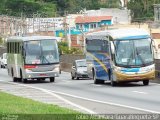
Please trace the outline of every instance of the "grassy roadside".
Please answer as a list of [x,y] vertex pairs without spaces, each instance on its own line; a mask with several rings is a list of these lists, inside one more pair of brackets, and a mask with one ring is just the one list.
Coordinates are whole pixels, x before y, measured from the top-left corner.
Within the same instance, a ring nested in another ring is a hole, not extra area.
[[16,96],[6,93],[0,91],[0,120],[2,119],[3,120],[83,120],[81,119],[86,120],[105,120],[101,118],[100,119],[92,115],[87,114],[83,114],[79,112],[65,108],[60,107],[56,105],[48,104],[43,103],[20,97]]
[[56,105],[47,104],[31,100],[32,99],[27,99],[20,97],[19,97],[2,92],[0,92],[0,114],[73,114],[78,113],[78,112],[68,109],[60,107]]

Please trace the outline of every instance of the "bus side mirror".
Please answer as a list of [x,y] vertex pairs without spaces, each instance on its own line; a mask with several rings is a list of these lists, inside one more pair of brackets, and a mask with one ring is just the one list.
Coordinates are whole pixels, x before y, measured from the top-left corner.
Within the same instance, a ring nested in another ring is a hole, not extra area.
[[111,53],[114,54],[115,54],[115,47],[112,41],[111,42]]
[[72,69],[75,69],[77,67],[73,66],[72,65]]
[[26,52],[23,46],[22,47],[22,55],[25,59],[26,55]]

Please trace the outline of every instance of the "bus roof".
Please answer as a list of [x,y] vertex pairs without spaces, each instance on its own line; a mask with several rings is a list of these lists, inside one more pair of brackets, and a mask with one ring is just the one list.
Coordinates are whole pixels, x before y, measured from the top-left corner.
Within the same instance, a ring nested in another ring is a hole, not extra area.
[[47,39],[59,40],[60,38],[59,37],[49,36],[12,36],[8,38],[7,41],[7,42],[16,41],[25,41],[38,40],[46,40],[44,39],[49,40]]
[[138,39],[149,38],[150,36],[148,32],[146,30],[137,28],[124,28],[122,29],[123,28],[119,29],[109,30],[101,31],[97,32],[89,33],[86,38],[96,39],[97,38],[101,38],[99,37],[103,38],[109,35],[110,36],[115,40],[123,40],[134,39]]

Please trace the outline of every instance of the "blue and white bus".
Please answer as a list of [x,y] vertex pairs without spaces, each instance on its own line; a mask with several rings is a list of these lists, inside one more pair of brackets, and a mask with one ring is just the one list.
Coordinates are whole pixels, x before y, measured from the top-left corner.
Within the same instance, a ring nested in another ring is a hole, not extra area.
[[87,65],[87,70],[89,77],[93,78],[95,84],[104,83],[104,81],[111,81],[111,85],[114,86],[118,83],[121,82],[132,82],[143,81],[144,86],[149,84],[149,80],[151,80],[155,78],[155,67],[153,55],[152,40],[149,34],[149,33],[142,29],[132,28],[124,29],[118,29],[102,31],[87,34],[86,36],[85,45]]

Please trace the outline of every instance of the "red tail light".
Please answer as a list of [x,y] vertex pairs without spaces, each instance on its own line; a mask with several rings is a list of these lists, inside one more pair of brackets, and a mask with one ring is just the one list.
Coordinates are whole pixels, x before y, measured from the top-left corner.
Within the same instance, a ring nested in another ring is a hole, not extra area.
[[24,69],[30,69],[37,68],[37,66],[35,65],[24,65]]

